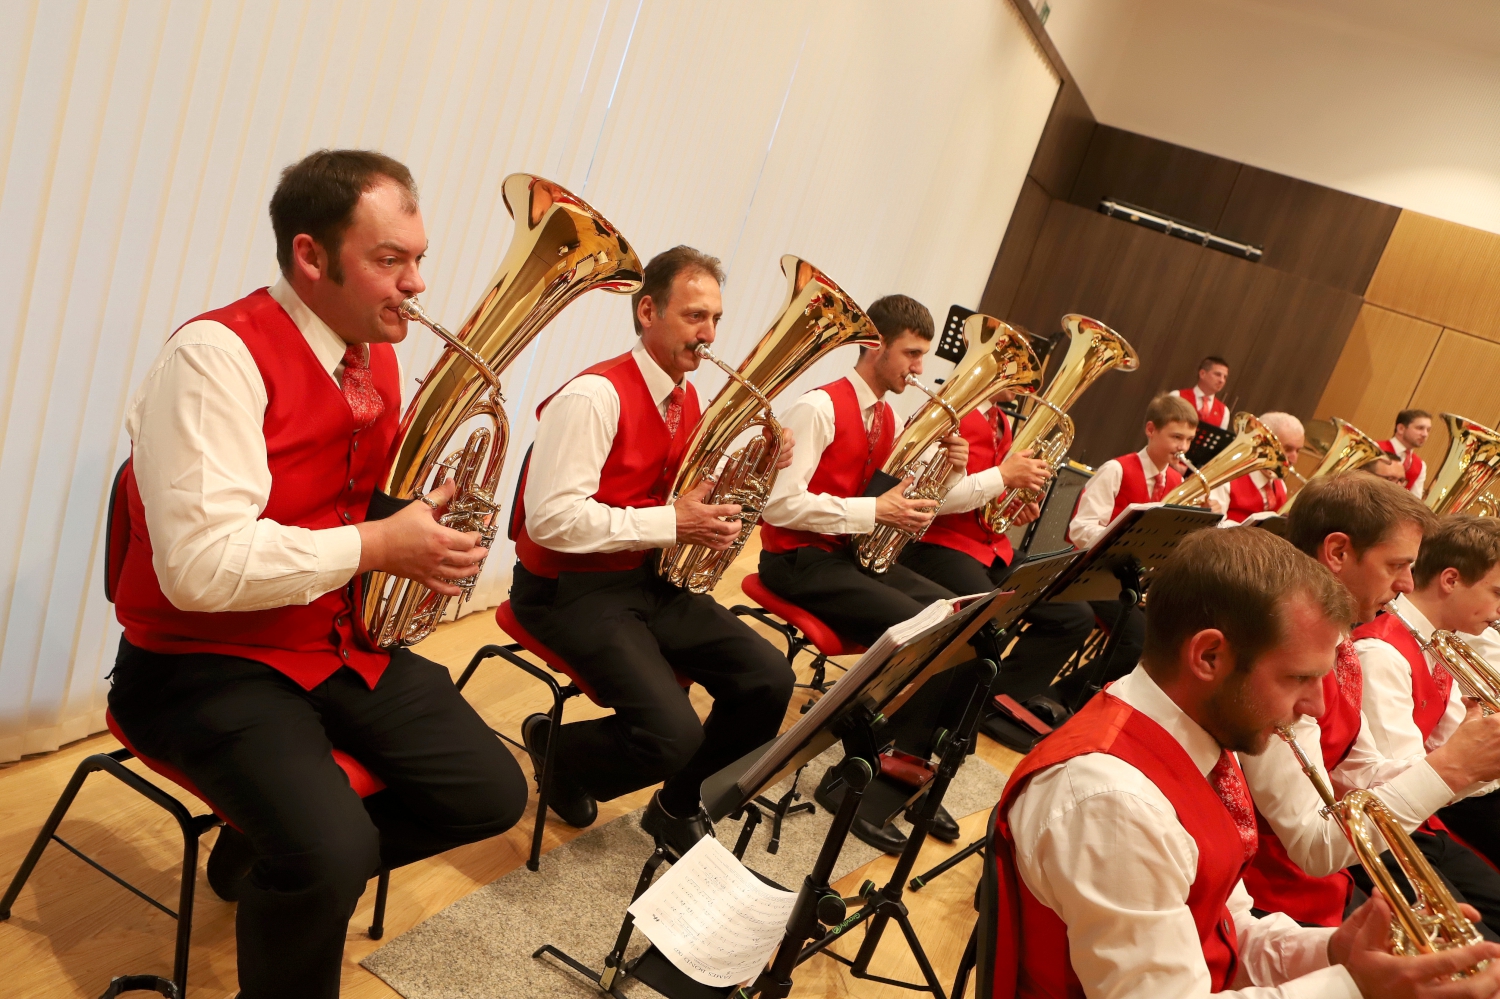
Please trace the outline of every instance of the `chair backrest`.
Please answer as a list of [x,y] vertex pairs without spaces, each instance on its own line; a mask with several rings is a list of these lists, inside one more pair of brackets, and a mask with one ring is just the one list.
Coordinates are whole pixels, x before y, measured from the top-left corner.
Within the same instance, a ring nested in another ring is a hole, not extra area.
[[999,809],[998,802],[990,816],[986,829],[986,848],[982,855],[983,869],[976,897],[977,908],[975,986],[974,999],[989,999],[993,997],[998,928],[999,892],[999,874],[994,846]]
[[522,501],[534,445],[528,446],[516,482],[516,487],[511,508],[512,512],[507,525],[507,536],[510,540],[515,541],[523,524],[522,518],[524,517]]
[[107,510],[105,539],[104,588],[106,599],[114,603],[116,591],[123,569],[131,531],[128,498],[122,494],[122,486],[131,466],[131,459],[127,458],[116,471],[112,481]]

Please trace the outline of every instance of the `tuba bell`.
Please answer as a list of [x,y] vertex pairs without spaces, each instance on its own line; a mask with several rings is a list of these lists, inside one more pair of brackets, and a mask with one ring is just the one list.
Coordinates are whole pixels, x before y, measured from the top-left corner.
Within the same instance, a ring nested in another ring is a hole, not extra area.
[[[1392,938],[1396,955],[1411,956],[1464,947],[1484,941],[1482,936],[1466,917],[1436,871],[1382,800],[1367,790],[1354,790],[1337,800],[1326,779],[1299,746],[1290,727],[1280,727],[1276,732],[1288,745],[1325,804],[1320,814],[1337,822],[1356,853],[1369,878],[1377,885],[1392,909]],[[1417,899],[1409,903],[1382,859],[1382,840],[1400,867]],[[1454,978],[1467,977],[1482,969],[1488,961],[1458,974]]]
[[[708,406],[689,440],[667,503],[709,478],[714,482],[705,504],[740,504],[741,533],[725,551],[701,545],[674,544],[660,552],[656,571],[673,584],[696,593],[710,592],[746,544],[775,482],[783,434],[771,411],[771,400],[829,352],[847,345],[880,346],[880,334],[854,301],[815,266],[790,254],[782,256],[781,266],[788,280],[788,296],[772,325],[736,371],[700,344],[698,354],[722,368],[730,378]],[[743,433],[756,429],[759,434],[730,456],[729,449]]]
[[[1024,336],[1000,320],[976,312],[965,321],[963,330],[967,351],[940,391],[935,393],[909,374],[906,381],[929,396],[897,437],[882,470],[896,480],[915,479],[904,493],[907,498],[929,498],[940,503],[948,491],[949,468],[945,448],[924,462],[920,456],[941,438],[957,431],[964,416],[1000,391],[1012,388],[1034,388],[1040,385],[1041,367]],[[854,546],[861,565],[880,573],[889,569],[906,543],[920,538],[927,528],[911,533],[879,523],[872,532],[859,537]]]
[[[1305,484],[1324,477],[1363,467],[1385,454],[1376,442],[1350,423],[1338,417],[1332,417],[1330,421],[1335,429],[1335,434],[1328,446],[1323,460],[1313,474],[1307,477]],[[1277,512],[1285,517],[1301,494],[1300,490],[1290,496]]]
[[[455,496],[439,519],[443,525],[462,532],[478,532],[481,546],[490,547],[499,528],[497,492],[508,443],[509,425],[502,404],[500,376],[530,342],[570,301],[595,288],[628,295],[640,286],[642,265],[635,252],[609,221],[565,188],[530,174],[509,175],[501,185],[505,202],[517,225],[503,260],[463,325],[453,334],[427,315],[413,297],[401,305],[403,317],[423,323],[446,342],[447,348],[422,382],[403,416],[393,447],[393,459],[378,488],[387,498],[371,504],[391,507],[420,497],[452,475],[456,484]],[[454,598],[407,579],[377,571],[365,574],[359,597],[359,618],[365,639],[381,648],[416,644],[432,632]],[[458,432],[473,420],[483,421],[456,450],[444,456]],[[470,595],[478,574],[457,582],[460,602]]]
[[1480,512],[1488,509],[1487,493],[1500,469],[1500,434],[1483,425],[1453,413],[1442,413],[1450,435],[1449,450],[1428,487],[1425,502],[1432,511],[1440,515],[1464,512]]
[[1191,475],[1161,498],[1164,504],[1208,506],[1210,492],[1221,485],[1254,471],[1271,472],[1281,479],[1289,467],[1282,445],[1274,433],[1252,414],[1242,412],[1235,415],[1233,425],[1237,435],[1225,448],[1200,468],[1189,467]]
[[[1076,314],[1068,314],[1062,318],[1062,328],[1070,336],[1069,349],[1044,392],[1020,398],[1022,421],[1012,440],[1011,454],[1031,450],[1034,457],[1047,463],[1054,474],[1065,463],[1075,435],[1074,424],[1066,412],[1097,378],[1110,370],[1135,371],[1140,366],[1136,352],[1123,337],[1098,321]],[[1004,491],[985,505],[982,516],[988,528],[996,534],[1004,534],[1025,507],[1039,498],[1040,491],[1019,488]]]

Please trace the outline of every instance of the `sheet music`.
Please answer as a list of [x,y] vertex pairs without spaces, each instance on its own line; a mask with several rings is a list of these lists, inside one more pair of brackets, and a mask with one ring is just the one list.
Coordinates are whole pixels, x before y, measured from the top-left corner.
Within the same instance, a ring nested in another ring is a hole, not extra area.
[[779,890],[763,883],[713,837],[704,837],[628,908],[639,929],[677,968],[701,984],[722,987],[738,985],[754,979],[767,964],[782,938],[796,898],[794,893]]

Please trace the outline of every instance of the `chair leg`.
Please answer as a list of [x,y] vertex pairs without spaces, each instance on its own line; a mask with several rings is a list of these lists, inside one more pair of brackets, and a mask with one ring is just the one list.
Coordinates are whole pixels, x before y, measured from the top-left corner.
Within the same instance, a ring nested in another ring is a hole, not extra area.
[[382,869],[378,876],[375,902],[372,923],[366,932],[371,939],[378,940],[382,938],[384,933],[384,923],[389,889],[390,873],[389,869]]
[[94,758],[90,757],[80,763],[37,836],[0,902],[0,921],[10,917],[15,900],[29,878],[47,845],[76,797],[87,777],[97,767],[89,765]]
[[198,833],[184,825],[182,829],[184,842],[175,948],[173,979],[177,987],[179,997],[185,999],[187,992],[187,981],[198,862],[199,844]]
[[538,799],[531,848],[526,865],[528,870],[535,872],[539,870],[539,862],[549,798],[552,787],[555,764],[557,738],[562,726],[563,708],[568,695],[563,690],[553,689],[554,703],[551,715],[550,729],[541,773],[537,775]]

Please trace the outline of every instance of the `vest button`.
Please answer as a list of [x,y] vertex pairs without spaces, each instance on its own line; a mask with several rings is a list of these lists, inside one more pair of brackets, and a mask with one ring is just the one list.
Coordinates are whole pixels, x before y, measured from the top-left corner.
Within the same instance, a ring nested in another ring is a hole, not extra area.
[[354,439],[351,446],[353,450],[357,451],[358,445],[358,440]]
[[345,512],[341,515],[345,522],[351,522],[351,513]]
[[347,486],[352,491],[355,487],[355,482],[352,478],[348,480]]
[[348,660],[349,658],[349,654],[347,649],[341,649],[340,653],[343,659]]

